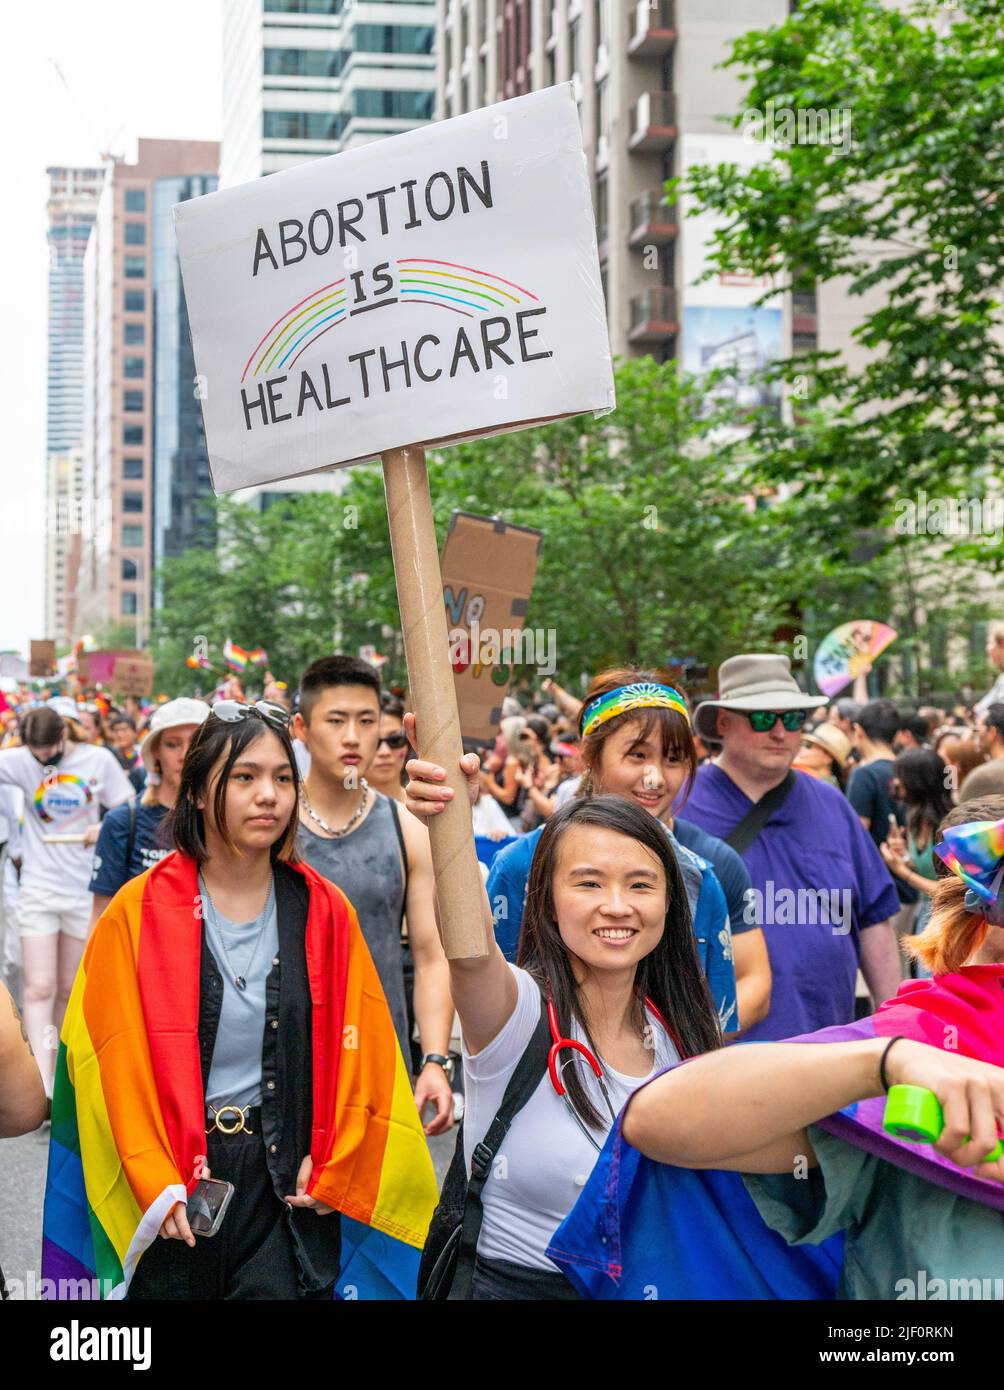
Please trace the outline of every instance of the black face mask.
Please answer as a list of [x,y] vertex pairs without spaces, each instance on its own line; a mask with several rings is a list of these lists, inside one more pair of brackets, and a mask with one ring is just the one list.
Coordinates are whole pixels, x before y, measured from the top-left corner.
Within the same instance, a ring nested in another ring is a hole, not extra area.
[[35,752],[31,750],[33,758],[44,768],[57,766],[64,755],[65,749],[61,748],[54,754],[45,758],[39,758]]

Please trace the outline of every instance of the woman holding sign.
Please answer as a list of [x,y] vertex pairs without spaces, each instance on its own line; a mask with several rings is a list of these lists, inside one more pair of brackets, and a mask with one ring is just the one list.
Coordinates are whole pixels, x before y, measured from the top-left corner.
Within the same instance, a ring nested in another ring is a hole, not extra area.
[[[545,826],[533,861],[518,964],[508,964],[497,945],[488,957],[450,960],[451,986],[462,1026],[467,1104],[463,1138],[444,1188],[444,1208],[453,1208],[467,1172],[481,1184],[478,1227],[468,1210],[463,1244],[454,1270],[444,1278],[453,1299],[574,1299],[579,1296],[545,1253],[555,1231],[573,1207],[618,1112],[633,1091],[667,1065],[721,1045],[718,1022],[696,954],[683,881],[669,841],[652,816],[620,797],[599,796],[563,807]],[[496,1118],[505,1106],[511,1120],[502,1135]]]

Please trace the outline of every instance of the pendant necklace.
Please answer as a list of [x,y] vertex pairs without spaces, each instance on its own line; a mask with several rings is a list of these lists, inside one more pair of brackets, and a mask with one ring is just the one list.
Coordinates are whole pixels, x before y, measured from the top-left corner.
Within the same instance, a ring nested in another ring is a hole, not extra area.
[[260,923],[250,957],[243,971],[236,970],[231,959],[225,943],[223,930],[211,898],[200,875],[199,880],[203,896],[212,911],[217,938],[235,986],[240,991],[246,990],[247,984],[246,977],[254,964],[274,900],[274,880],[271,882],[265,905],[256,922]]

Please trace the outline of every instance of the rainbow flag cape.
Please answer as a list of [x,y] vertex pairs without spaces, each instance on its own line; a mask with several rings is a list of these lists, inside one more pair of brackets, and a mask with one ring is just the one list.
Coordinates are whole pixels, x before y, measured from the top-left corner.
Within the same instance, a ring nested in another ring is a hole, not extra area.
[[[205,1109],[198,1040],[201,925],[192,908],[199,897],[195,862],[175,852],[122,887],[102,916],[88,942],[66,1012],[57,1062],[43,1228],[43,1278],[91,1282],[94,1297],[123,1298],[136,1266],[173,1204],[194,1190],[196,1165],[205,1150]],[[307,1191],[343,1214],[343,1269],[338,1288],[352,1284],[351,1296],[414,1296],[420,1254],[437,1197],[434,1170],[385,998],[353,909],[336,887],[304,864],[294,864],[311,891],[305,945],[312,1004],[313,1110],[311,1150],[315,1164]],[[350,1028],[366,1045],[345,1045]]]
[[[556,1232],[547,1253],[586,1298],[616,1300],[658,1299],[827,1299],[835,1297],[842,1263],[842,1232],[817,1246],[790,1246],[764,1223],[738,1172],[687,1170],[652,1162],[625,1142],[618,1119],[575,1207]],[[1004,964],[970,966],[933,980],[909,981],[871,1017],[785,1041],[830,1043],[902,1036],[1004,1067]],[[958,1167],[929,1147],[894,1138],[883,1130],[884,1096],[858,1102],[817,1122],[819,1128],[953,1193],[1004,1212],[1004,1187]]]

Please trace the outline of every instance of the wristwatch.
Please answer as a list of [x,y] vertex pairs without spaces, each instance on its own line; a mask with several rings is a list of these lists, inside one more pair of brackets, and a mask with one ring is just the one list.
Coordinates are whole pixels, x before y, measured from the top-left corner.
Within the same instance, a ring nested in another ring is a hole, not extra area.
[[436,1053],[428,1053],[422,1058],[421,1063],[420,1070],[424,1068],[429,1062],[434,1063],[442,1067],[449,1079],[452,1079],[453,1065],[453,1059]]

